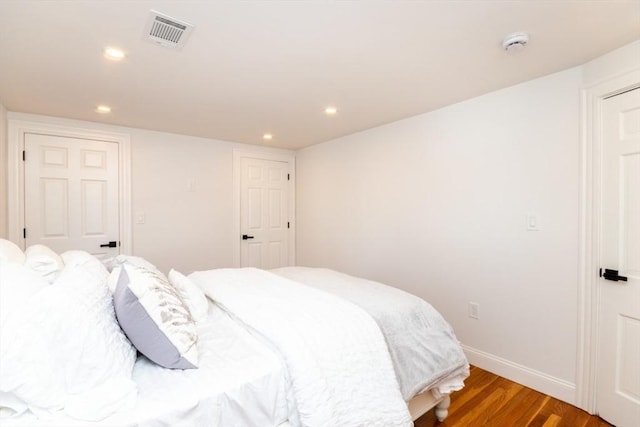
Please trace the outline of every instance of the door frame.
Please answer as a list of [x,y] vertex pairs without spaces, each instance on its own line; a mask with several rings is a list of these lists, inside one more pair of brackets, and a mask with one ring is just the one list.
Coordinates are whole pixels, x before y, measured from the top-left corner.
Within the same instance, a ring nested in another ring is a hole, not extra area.
[[243,149],[233,149],[233,240],[232,244],[233,252],[233,266],[237,268],[241,267],[241,223],[240,219],[241,211],[241,158],[250,158],[262,160],[278,161],[287,163],[289,167],[290,179],[288,182],[288,212],[290,225],[288,237],[288,265],[295,265],[295,187],[295,155],[292,153],[272,153],[260,151],[254,151]]
[[22,230],[25,226],[24,211],[25,207],[24,166],[22,159],[22,152],[25,148],[25,134],[30,133],[112,142],[118,144],[119,180],[119,227],[120,253],[127,254],[132,254],[131,187],[131,169],[130,138],[129,134],[104,131],[93,129],[62,125],[34,120],[30,117],[17,113],[8,113],[8,146],[7,154],[8,190],[7,231],[9,239],[25,250],[25,241]]
[[602,121],[603,104],[606,99],[633,89],[640,87],[640,69],[635,69],[600,82],[582,90],[581,99],[581,118],[580,175],[580,223],[578,296],[578,322],[576,380],[576,405],[592,414],[597,413],[597,405],[598,343],[598,312],[600,300],[600,283],[597,273],[601,265],[600,245],[601,241],[601,194],[603,130]]

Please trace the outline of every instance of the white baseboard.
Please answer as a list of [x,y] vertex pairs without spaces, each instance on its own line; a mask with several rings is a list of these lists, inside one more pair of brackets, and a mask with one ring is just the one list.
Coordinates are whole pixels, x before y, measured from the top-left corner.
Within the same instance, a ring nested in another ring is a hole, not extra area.
[[576,405],[576,385],[572,383],[499,357],[464,345],[462,346],[470,364],[491,372],[515,382],[573,405]]

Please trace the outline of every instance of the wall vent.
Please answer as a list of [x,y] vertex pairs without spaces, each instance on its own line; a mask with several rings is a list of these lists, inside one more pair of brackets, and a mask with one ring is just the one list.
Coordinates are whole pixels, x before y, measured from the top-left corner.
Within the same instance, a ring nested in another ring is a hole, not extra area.
[[167,48],[181,49],[195,26],[168,16],[156,11],[151,10],[148,22],[145,27],[144,38],[149,41]]

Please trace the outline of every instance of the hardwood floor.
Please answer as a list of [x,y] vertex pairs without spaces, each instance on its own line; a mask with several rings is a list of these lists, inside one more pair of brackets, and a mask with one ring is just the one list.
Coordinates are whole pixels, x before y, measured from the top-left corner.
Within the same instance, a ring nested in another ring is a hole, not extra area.
[[453,394],[448,418],[442,423],[438,422],[432,410],[414,422],[415,427],[429,427],[433,426],[446,427],[466,427],[483,426],[506,427],[611,427],[611,425],[598,417],[589,414],[573,406],[478,368],[471,366],[471,376],[465,381],[466,385],[464,389]]

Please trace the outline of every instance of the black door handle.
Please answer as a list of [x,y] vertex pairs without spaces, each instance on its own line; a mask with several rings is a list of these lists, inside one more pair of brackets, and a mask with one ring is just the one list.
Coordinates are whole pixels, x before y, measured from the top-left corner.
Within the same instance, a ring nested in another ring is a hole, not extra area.
[[113,248],[117,247],[117,242],[115,241],[111,241],[106,244],[101,244],[100,247],[108,247]]
[[251,236],[244,234],[242,236],[243,241],[244,240],[253,239],[254,237],[255,236]]
[[604,273],[602,267],[600,270],[600,277],[602,277],[607,280],[614,281],[625,281],[625,283],[628,279],[627,277],[618,275],[618,270],[606,269],[604,269]]

